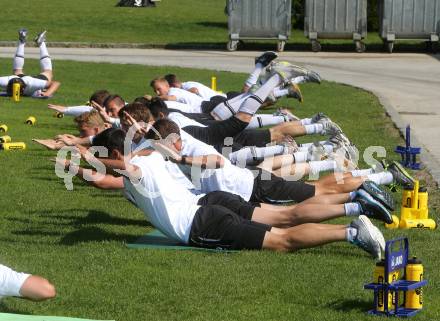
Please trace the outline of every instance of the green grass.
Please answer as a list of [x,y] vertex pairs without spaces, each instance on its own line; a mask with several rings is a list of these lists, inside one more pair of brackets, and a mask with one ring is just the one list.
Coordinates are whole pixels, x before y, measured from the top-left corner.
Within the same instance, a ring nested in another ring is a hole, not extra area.
[[[0,34],[0,41],[15,41],[17,37],[17,29],[21,27],[28,27],[31,36],[44,29],[48,29],[48,41],[57,42],[120,43],[137,43],[172,47],[190,46],[194,45],[219,48],[223,49],[228,39],[227,17],[224,13],[225,0],[166,0],[159,2],[156,8],[128,8],[114,7],[118,0],[77,0],[73,1],[57,0],[24,0],[7,3],[3,0]],[[294,30],[285,50],[310,50],[309,40],[305,38],[303,30]],[[351,40],[322,40],[323,50],[342,50],[353,51],[354,47]],[[274,49],[274,41],[247,41],[239,48],[254,49]],[[377,32],[370,32],[366,41],[369,51],[381,50],[382,44]],[[397,50],[425,50],[422,43],[413,41],[409,43],[395,45]]]
[[[8,297],[0,305],[0,311],[29,314],[53,315],[126,321],[155,320],[265,320],[378,320],[365,314],[372,304],[372,295],[361,287],[372,280],[374,261],[361,251],[345,243],[339,243],[291,254],[246,251],[230,254],[128,249],[125,245],[151,229],[143,214],[122,198],[119,193],[99,191],[75,180],[74,191],[67,191],[60,179],[55,176],[53,164],[48,160],[56,154],[31,143],[31,138],[47,138],[63,132],[75,133],[71,118],[56,119],[46,107],[47,101],[26,99],[17,105],[6,98],[0,98],[0,122],[8,125],[14,141],[25,141],[29,147],[24,151],[0,152],[0,262],[18,270],[43,275],[56,285],[58,292],[56,299],[38,304]],[[306,102],[294,111],[302,117],[323,110],[337,121],[361,150],[370,145],[383,145],[393,158],[392,149],[401,139],[375,97],[369,93],[351,87],[325,82],[321,86],[305,85],[303,89]],[[213,72],[204,70],[68,62],[55,61],[57,77],[63,84],[53,103],[74,104],[83,103],[94,89],[105,88],[120,94],[128,100],[150,91],[148,85],[150,78],[172,71],[184,78],[208,83]],[[412,253],[423,259],[429,285],[425,290],[425,310],[414,320],[437,320],[440,314],[439,255],[440,238],[437,231],[389,231],[380,226],[387,238],[405,235],[409,237]],[[245,75],[223,72],[217,74],[220,88],[225,91],[240,88]],[[439,191],[430,188],[432,217],[438,218]],[[0,59],[0,74],[8,74],[10,60]],[[22,124],[29,115],[37,117],[37,124],[33,127]],[[37,62],[29,60],[26,67],[30,71],[37,68]],[[334,221],[348,223],[348,218]]]

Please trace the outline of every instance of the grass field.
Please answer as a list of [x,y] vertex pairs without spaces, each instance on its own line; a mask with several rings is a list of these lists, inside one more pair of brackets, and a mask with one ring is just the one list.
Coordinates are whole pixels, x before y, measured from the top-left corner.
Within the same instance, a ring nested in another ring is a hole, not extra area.
[[[0,262],[18,270],[43,275],[56,285],[59,294],[56,299],[41,303],[33,303],[9,297],[0,303],[0,311],[27,314],[67,316],[125,321],[158,320],[262,320],[378,320],[365,314],[372,304],[372,295],[361,287],[372,280],[374,261],[354,247],[341,243],[291,254],[246,251],[228,254],[215,253],[127,249],[126,244],[152,229],[142,214],[116,192],[99,191],[75,180],[74,191],[67,191],[60,179],[55,176],[53,164],[48,160],[56,154],[31,143],[31,138],[47,138],[63,132],[75,133],[71,118],[56,119],[46,107],[47,101],[26,99],[17,105],[6,98],[0,98],[0,123],[6,123],[14,140],[27,142],[28,147],[26,151],[0,152]],[[369,145],[383,145],[393,159],[393,147],[402,140],[373,94],[347,86],[324,82],[321,86],[304,85],[305,104],[294,111],[300,116],[307,116],[322,110],[336,120],[362,151]],[[94,89],[105,88],[120,94],[128,100],[150,91],[147,84],[152,77],[173,71],[183,78],[208,82],[213,72],[205,70],[83,63],[55,61],[56,76],[63,84],[59,92],[50,102],[64,104],[81,104]],[[409,236],[412,252],[423,259],[429,285],[425,290],[425,310],[414,320],[438,320],[440,315],[439,254],[440,238],[437,231],[388,231],[379,224],[387,238],[405,235]],[[222,72],[217,74],[220,88],[225,91],[240,88],[245,75]],[[432,217],[437,218],[440,207],[440,192],[430,187]],[[9,74],[10,60],[0,59],[0,74]],[[37,124],[33,127],[22,124],[29,115],[37,117]],[[37,69],[37,62],[29,60],[26,67],[29,72]],[[339,224],[350,220],[338,219]]]
[[[219,0],[164,0],[159,3],[156,8],[128,8],[114,7],[118,0],[77,0],[73,1],[57,0],[46,1],[42,0],[20,0],[11,5],[5,2],[2,8],[2,18],[0,32],[0,41],[15,41],[17,37],[17,29],[21,27],[27,27],[33,35],[44,29],[48,30],[48,41],[59,42],[110,43],[137,43],[173,47],[198,46],[219,48],[223,49],[228,39],[227,17],[224,13],[225,1]],[[305,37],[302,30],[294,30],[285,50],[310,50],[309,42]],[[323,50],[341,50],[354,51],[354,46],[351,40],[322,40]],[[382,43],[377,32],[370,32],[365,42],[369,51],[382,51]],[[396,44],[395,51],[423,51],[425,44],[415,41]],[[274,50],[276,42],[262,41],[258,42],[246,42],[239,49],[269,49]]]

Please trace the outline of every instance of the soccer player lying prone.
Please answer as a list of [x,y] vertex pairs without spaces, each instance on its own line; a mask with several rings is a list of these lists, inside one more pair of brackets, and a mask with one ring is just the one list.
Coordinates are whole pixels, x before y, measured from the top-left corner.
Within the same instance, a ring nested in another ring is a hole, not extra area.
[[[99,181],[89,182],[95,186],[118,189],[124,189],[125,194],[146,216],[151,223],[169,237],[183,243],[200,247],[232,249],[266,249],[278,251],[295,251],[300,249],[318,246],[333,242],[349,242],[362,248],[376,258],[380,257],[384,246],[384,240],[380,231],[364,216],[354,210],[361,205],[355,201],[351,203],[346,195],[347,203],[325,205],[317,204],[312,200],[289,206],[278,207],[266,204],[257,204],[249,203],[239,196],[226,192],[217,191],[204,194],[195,194],[179,181],[175,179],[169,171],[163,155],[153,150],[148,150],[144,156],[136,156],[124,155],[125,132],[117,129],[109,129],[95,137],[99,143],[108,149],[110,157],[114,162],[108,168],[120,170],[123,176],[116,177],[109,174],[102,176]],[[209,162],[206,157],[189,157],[184,160],[175,155],[175,162],[183,162],[209,170],[223,165],[214,154],[215,161]],[[360,216],[349,225],[331,225],[318,223],[332,218],[346,215]],[[66,167],[74,166],[78,176],[86,180],[95,173],[73,164],[65,163]],[[159,144],[158,149],[165,153],[171,152],[166,146]],[[378,217],[384,214],[379,209],[374,208]],[[152,142],[152,146],[158,145]]]

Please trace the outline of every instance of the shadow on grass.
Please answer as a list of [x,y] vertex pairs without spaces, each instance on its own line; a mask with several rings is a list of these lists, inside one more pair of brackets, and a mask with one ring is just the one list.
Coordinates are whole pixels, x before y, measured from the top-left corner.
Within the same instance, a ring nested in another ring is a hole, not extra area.
[[24,315],[30,315],[30,313],[23,311],[11,308],[6,305],[5,302],[0,301],[0,312],[3,313],[19,314]]
[[213,28],[228,29],[228,23],[226,22],[216,22],[205,21],[201,22],[198,22],[194,24],[205,27]]
[[133,219],[116,217],[112,216],[105,212],[100,211],[92,210],[88,212],[87,216],[84,217],[72,215],[68,212],[78,212],[78,210],[72,210],[68,211],[61,211],[64,213],[69,213],[69,215],[50,215],[50,213],[55,213],[59,214],[59,212],[54,211],[44,212],[47,213],[39,216],[41,217],[52,218],[64,220],[72,220],[69,225],[78,226],[90,224],[98,224],[121,225],[133,225],[146,227],[150,227],[152,226],[148,221],[144,220]]
[[[217,50],[225,50],[228,40],[226,37],[224,42],[217,42],[195,43],[190,42],[170,43],[165,45],[164,48],[168,49]],[[238,51],[271,51],[276,50],[277,44],[277,39],[272,40],[256,41],[255,40],[249,41],[240,41],[238,47]],[[394,47],[394,53],[415,53],[432,54],[432,52],[427,49],[425,43],[396,43]],[[327,43],[324,41],[321,43],[322,47],[322,52],[340,52],[355,53],[355,47],[354,43],[349,41],[345,43]],[[312,55],[311,44],[307,42],[293,43],[295,42],[285,44],[285,51],[310,52]],[[366,43],[366,53],[386,53],[383,44],[379,43],[370,44]],[[362,53],[358,55],[362,58]]]
[[68,233],[60,240],[60,244],[71,246],[79,243],[92,242],[96,242],[113,241],[129,243],[133,242],[139,237],[138,235],[120,234],[110,233],[100,228],[94,227],[85,227],[72,232]]
[[364,300],[364,301],[357,300],[351,299],[353,300],[334,301],[328,304],[327,306],[332,309],[339,312],[366,312],[372,308],[373,302]]

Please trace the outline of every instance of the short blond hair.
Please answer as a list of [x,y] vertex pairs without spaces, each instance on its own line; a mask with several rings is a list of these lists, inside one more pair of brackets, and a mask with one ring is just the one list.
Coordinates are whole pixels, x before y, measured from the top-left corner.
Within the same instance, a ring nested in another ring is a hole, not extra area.
[[84,113],[74,118],[74,120],[78,127],[84,125],[90,128],[96,127],[100,128],[104,128],[105,124],[102,118],[96,110],[92,110],[92,111]]

